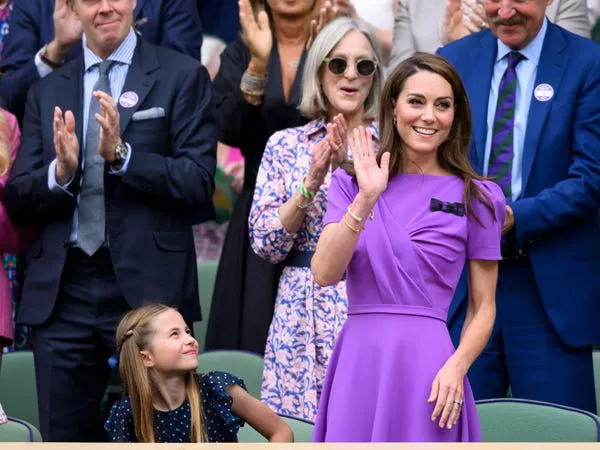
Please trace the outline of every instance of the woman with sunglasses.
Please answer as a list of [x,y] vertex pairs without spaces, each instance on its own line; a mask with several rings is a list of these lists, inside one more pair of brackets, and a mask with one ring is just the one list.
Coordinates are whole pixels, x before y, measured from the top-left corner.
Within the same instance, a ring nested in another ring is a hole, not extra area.
[[327,25],[318,35],[307,56],[303,73],[301,113],[313,121],[301,127],[287,129],[274,134],[268,141],[260,166],[249,222],[251,245],[256,253],[273,263],[283,262],[283,271],[279,281],[275,309],[267,340],[261,399],[278,413],[314,420],[327,364],[338,333],[346,316],[347,302],[344,280],[323,289],[316,285],[310,271],[310,263],[321,229],[322,218],[327,204],[327,194],[333,166],[347,157],[346,135],[359,125],[371,129],[377,146],[377,127],[374,121],[378,108],[383,78],[379,45],[371,30],[365,23],[349,18],[339,18]]

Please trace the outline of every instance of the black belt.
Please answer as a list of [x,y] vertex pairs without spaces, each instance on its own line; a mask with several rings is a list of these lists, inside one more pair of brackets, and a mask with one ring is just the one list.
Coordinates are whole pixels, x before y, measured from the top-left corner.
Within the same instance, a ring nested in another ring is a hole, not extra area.
[[[311,268],[311,260],[314,255],[314,251],[291,250],[286,260],[283,263],[284,267],[300,267]],[[346,273],[344,272],[341,280],[346,280]]]
[[292,250],[284,262],[284,266],[295,267],[302,267],[311,268],[311,260],[314,255],[314,251]]

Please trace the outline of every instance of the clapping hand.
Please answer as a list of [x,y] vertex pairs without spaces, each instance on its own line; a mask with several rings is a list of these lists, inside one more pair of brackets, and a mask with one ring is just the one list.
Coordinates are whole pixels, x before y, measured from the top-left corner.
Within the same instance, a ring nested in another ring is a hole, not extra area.
[[250,51],[252,58],[251,62],[256,72],[261,73],[265,72],[269,59],[273,44],[272,32],[270,28],[268,15],[264,10],[259,12],[257,16],[255,17],[249,0],[239,0],[239,18],[245,41]]
[[310,24],[310,29],[309,38],[307,42],[306,48],[309,49],[314,41],[318,33],[323,29],[325,25],[331,21],[336,18],[339,12],[339,8],[336,4],[332,4],[330,0],[326,0],[321,8],[317,19],[313,19]]
[[348,143],[347,136],[347,127],[346,122],[342,114],[337,114],[327,126],[327,131],[326,138],[329,142],[329,144],[332,149],[331,159],[337,162],[341,162],[345,160],[347,156]]
[[75,120],[72,111],[66,111],[63,118],[62,110],[58,107],[55,107],[53,120],[54,144],[57,163],[55,171],[55,177],[58,184],[63,185],[73,176],[79,165],[79,144],[77,136],[75,132]]
[[104,160],[110,163],[114,162],[116,155],[116,146],[122,143],[120,135],[119,112],[116,104],[110,95],[102,91],[96,91],[92,94],[98,99],[100,106],[101,114],[96,114],[95,118],[100,123],[99,154]]
[[444,45],[479,31],[487,27],[486,17],[484,9],[478,0],[466,0],[464,5],[461,0],[446,0],[446,6],[444,20],[442,27],[442,41]]
[[73,45],[80,40],[83,32],[82,23],[68,4],[68,0],[55,0],[53,15],[54,32],[55,34],[54,39],[48,44],[47,55],[51,60],[58,62],[62,60]]
[[307,190],[314,193],[318,191],[326,176],[329,170],[333,152],[329,139],[325,138],[315,145],[313,151],[308,174],[305,179],[304,184]]
[[354,167],[359,188],[359,192],[374,203],[386,189],[388,184],[389,172],[390,153],[386,152],[381,156],[380,167],[377,163],[375,156],[373,141],[370,131],[360,126],[349,136],[348,141],[352,155]]

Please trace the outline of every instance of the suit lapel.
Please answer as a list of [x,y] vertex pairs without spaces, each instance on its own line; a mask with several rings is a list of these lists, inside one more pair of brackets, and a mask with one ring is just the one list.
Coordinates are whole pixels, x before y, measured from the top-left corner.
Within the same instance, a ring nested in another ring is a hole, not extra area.
[[543,83],[550,85],[554,90],[554,95],[552,99],[544,102],[532,97],[528,114],[527,125],[524,142],[522,178],[523,192],[525,191],[541,135],[548,115],[559,93],[561,78],[567,64],[567,56],[564,52],[566,42],[557,27],[549,23],[541,54],[534,86],[538,86]]
[[56,90],[59,100],[56,104],[61,106],[63,113],[69,110],[73,112],[75,118],[76,134],[82,149],[83,121],[88,119],[83,116],[83,72],[84,68],[83,63],[83,57],[80,56],[67,65],[66,70],[61,71],[60,83]]
[[125,93],[130,98],[136,99],[136,102],[130,107],[123,107],[118,99],[114,99],[117,103],[120,116],[120,128],[121,136],[125,132],[133,114],[136,112],[143,103],[155,83],[156,79],[152,74],[159,66],[157,57],[154,48],[140,39],[138,39],[138,44],[122,90],[122,97]]
[[469,95],[473,121],[473,144],[475,147],[477,159],[475,168],[478,173],[482,173],[487,132],[487,122],[489,95],[491,82],[497,50],[497,44],[496,39],[491,32],[487,31],[483,36],[478,50],[472,53],[470,67],[468,68],[469,72],[466,77],[469,81],[465,84],[470,87]]
[[134,20],[138,20],[142,18],[140,16],[144,3],[145,5],[146,0],[137,0],[136,8],[134,10],[134,15],[133,13]]

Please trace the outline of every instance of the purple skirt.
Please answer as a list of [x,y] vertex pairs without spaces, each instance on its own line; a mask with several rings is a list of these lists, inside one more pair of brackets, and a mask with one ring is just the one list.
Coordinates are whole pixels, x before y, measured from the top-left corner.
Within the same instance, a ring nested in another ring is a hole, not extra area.
[[464,403],[459,421],[451,430],[439,428],[438,421],[432,423],[431,416],[435,405],[427,402],[434,377],[455,350],[444,321],[435,318],[418,315],[375,313],[354,314],[350,313],[343,327],[330,360],[324,385],[320,400],[313,438],[313,442],[458,442],[481,441],[480,429],[472,391],[466,377],[464,383]]

